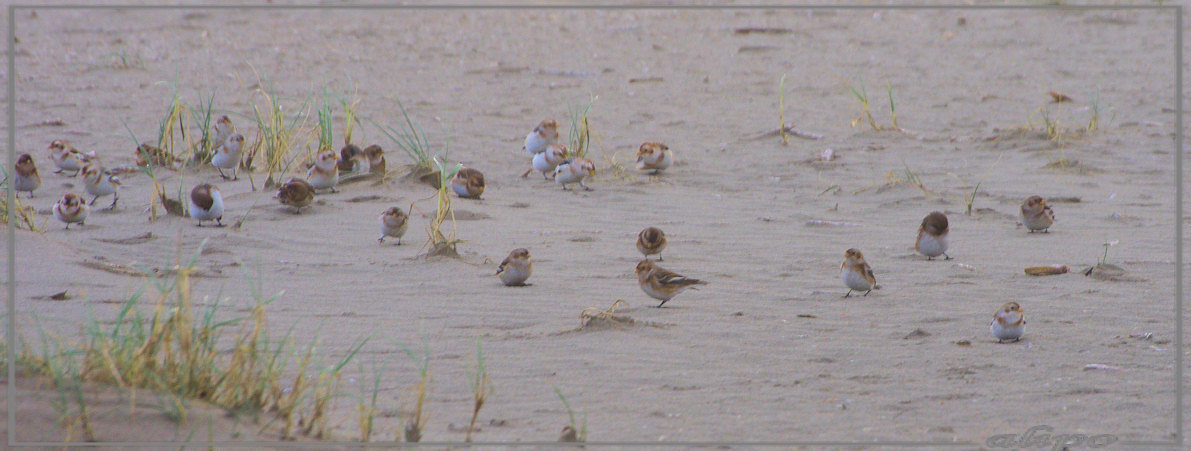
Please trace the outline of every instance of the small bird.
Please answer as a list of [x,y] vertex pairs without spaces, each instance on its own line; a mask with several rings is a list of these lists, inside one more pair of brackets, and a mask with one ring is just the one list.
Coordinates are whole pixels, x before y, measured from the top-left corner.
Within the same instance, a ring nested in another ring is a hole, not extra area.
[[573,159],[566,159],[559,163],[554,172],[554,180],[561,185],[563,190],[567,190],[567,184],[577,183],[586,190],[590,191],[592,189],[583,184],[584,179],[594,175],[596,170],[594,163],[590,160],[583,158],[577,158]]
[[915,245],[915,250],[924,255],[930,260],[940,255],[944,256],[947,261],[952,258],[945,253],[949,246],[948,239],[949,227],[947,217],[941,212],[935,211],[928,214],[923,220],[919,229]]
[[496,272],[505,286],[526,286],[525,282],[531,276],[533,263],[528,250],[524,248],[517,248],[512,251],[500,264]]
[[168,153],[168,152],[149,143],[142,143],[135,151],[136,165],[142,167],[146,167],[151,164],[154,166],[168,166],[178,160]]
[[386,170],[386,166],[383,148],[378,145],[374,144],[364,148],[364,154],[368,157],[369,163],[369,170],[373,173],[385,174]]
[[82,198],[72,193],[67,193],[59,200],[54,205],[52,210],[55,218],[66,224],[66,230],[73,223],[78,223],[82,226],[85,226],[85,220],[89,214],[90,208],[83,200]]
[[990,333],[997,338],[999,343],[1003,342],[1007,340],[1015,341],[1019,340],[1023,333],[1025,321],[1023,312],[1018,303],[1014,302],[1007,302],[996,312],[990,325]]
[[314,197],[314,188],[304,180],[292,177],[280,186],[277,196],[281,204],[290,206],[294,208],[294,213],[299,214],[301,209],[311,204]]
[[227,141],[236,130],[236,129],[229,116],[223,114],[212,127],[213,136],[211,142],[212,144],[211,149],[217,149]]
[[57,139],[52,141],[48,148],[51,153],[51,158],[59,169],[54,173],[61,173],[65,171],[75,171],[69,177],[73,177],[77,175],[84,165],[95,157],[95,153],[85,154],[77,150],[67,142],[63,140]]
[[394,206],[385,210],[380,216],[380,230],[382,234],[378,239],[378,243],[382,243],[385,237],[393,237],[398,239],[398,245],[401,245],[401,239],[406,232],[408,225],[408,216],[400,207]]
[[337,158],[334,152],[328,149],[318,153],[313,165],[308,169],[307,176],[307,181],[312,188],[317,189],[329,189],[333,193],[338,191],[334,188],[339,179],[338,163]]
[[1021,216],[1023,225],[1032,233],[1040,230],[1044,233],[1047,233],[1049,228],[1054,224],[1055,214],[1042,197],[1034,195],[1026,199],[1021,206]]
[[849,289],[848,293],[843,297],[850,297],[852,291],[865,291],[865,297],[874,289],[880,289],[881,287],[877,285],[875,276],[871,268],[867,263],[859,250],[852,248],[845,251],[845,259],[841,265],[841,278],[843,282]]
[[[212,165],[216,167],[223,179],[228,180],[238,180],[238,168],[241,158],[242,145],[244,140],[243,134],[233,133],[216,149],[211,161]],[[233,173],[233,177],[228,177],[223,173],[222,169],[231,169]]]
[[478,170],[471,168],[464,168],[459,170],[456,174],[450,181],[450,187],[460,198],[472,198],[479,199],[485,189],[485,180],[483,174]]
[[348,143],[340,151],[340,158],[338,162],[338,169],[341,171],[349,171],[361,173],[371,172],[369,166],[370,161],[363,151],[358,146]]
[[556,144],[559,137],[557,122],[552,119],[544,119],[526,136],[524,148],[530,156],[543,152],[550,144]]
[[89,205],[94,205],[98,198],[107,195],[113,195],[113,202],[109,205],[108,209],[115,209],[119,197],[118,190],[120,185],[119,178],[97,163],[92,162],[85,165],[82,170],[85,191],[94,197],[89,203]]
[[29,192],[29,198],[33,198],[33,191],[40,186],[41,180],[33,158],[30,154],[23,154],[18,157],[15,167],[15,175],[13,181],[13,186],[16,192],[26,191]]
[[636,168],[639,170],[650,170],[654,171],[649,175],[657,175],[671,165],[672,159],[672,153],[668,147],[664,144],[656,142],[644,142],[639,148],[637,153]]
[[198,220],[198,227],[202,227],[202,221],[216,219],[218,227],[223,227],[221,221],[224,210],[224,206],[221,193],[217,187],[206,183],[195,185],[190,194],[189,213],[191,217]]
[[667,243],[665,235],[661,229],[654,227],[647,227],[639,233],[636,244],[637,249],[648,259],[648,255],[658,255],[658,262],[663,260],[660,254],[665,248]]
[[569,151],[564,145],[558,144],[551,144],[542,152],[535,154],[532,161],[533,165],[533,169],[542,173],[544,179],[548,180],[547,174],[553,172],[558,165],[568,157]]
[[660,267],[650,260],[644,259],[636,267],[635,272],[638,278],[639,285],[644,292],[651,297],[662,301],[657,307],[661,307],[668,301],[687,288],[708,283],[703,281],[686,277]]

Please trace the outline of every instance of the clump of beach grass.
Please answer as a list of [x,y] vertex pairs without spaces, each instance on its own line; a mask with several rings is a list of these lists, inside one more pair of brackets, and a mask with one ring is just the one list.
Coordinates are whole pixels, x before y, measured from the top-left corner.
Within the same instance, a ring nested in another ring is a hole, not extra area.
[[[458,257],[456,244],[460,242],[457,238],[457,226],[452,208],[452,202],[449,192],[449,181],[463,168],[463,164],[456,164],[448,168],[435,156],[432,161],[437,168],[438,182],[437,192],[435,196],[436,202],[436,211],[427,226],[428,240],[427,245],[430,249],[426,256],[445,256]],[[443,233],[442,226],[449,217],[452,227],[449,235]]]
[[[269,337],[265,307],[280,298],[284,291],[266,298],[261,291],[262,281],[245,273],[254,303],[248,315],[221,320],[222,301],[216,298],[205,310],[196,309],[191,286],[205,240],[188,261],[179,260],[167,277],[160,277],[156,271],[143,270],[148,282],[125,300],[112,321],[99,321],[92,315],[84,322],[81,342],[45,338],[40,357],[23,350],[19,362],[30,374],[48,378],[60,394],[56,406],[71,432],[78,426],[88,440],[94,435],[83,395],[82,383],[100,383],[126,390],[146,389],[162,394],[161,411],[181,422],[186,420],[186,402],[198,399],[234,412],[260,412],[268,407],[284,425],[282,436],[291,439],[295,417],[302,417],[309,426],[304,432],[322,434],[329,400],[337,388],[340,371],[356,354],[368,339],[350,348],[338,363],[322,370],[311,388],[308,369],[314,361],[315,344],[307,347],[298,364],[298,370],[291,383],[284,381],[293,355],[299,352],[289,338],[289,332],[280,342]],[[147,302],[150,308],[146,315],[141,306]]]
[[861,81],[858,88],[851,84],[847,85],[848,89],[859,102],[861,107],[861,117],[854,117],[851,121],[850,126],[854,127],[862,120],[866,120],[870,127],[874,131],[905,131],[898,126],[896,108],[891,84],[887,83],[887,92],[892,123],[892,126],[882,126],[877,124],[871,112],[871,102],[867,92],[865,83]]
[[417,355],[407,347],[399,343],[399,347],[417,364],[419,375],[419,381],[407,389],[403,403],[407,414],[404,419],[404,425],[401,434],[397,441],[420,442],[429,417],[425,410],[425,404],[430,392],[430,374],[429,370],[430,352],[428,344],[424,345],[422,357]]
[[569,112],[570,124],[568,132],[568,149],[571,156],[578,158],[587,158],[591,136],[590,125],[588,119],[588,115],[591,109],[598,97],[592,95],[585,106],[573,106],[569,108]]
[[264,110],[256,103],[253,103],[253,119],[257,126],[259,138],[249,150],[245,158],[250,166],[257,155],[263,150],[264,154],[265,171],[267,175],[264,185],[266,189],[278,186],[282,177],[294,163],[295,157],[290,155],[293,149],[300,147],[306,147],[317,138],[315,128],[307,124],[310,102],[307,98],[296,108],[292,114],[288,115],[281,99],[272,87],[266,88],[267,81],[262,82],[258,75],[257,92],[264,100]]
[[374,125],[395,144],[407,154],[411,161],[408,172],[405,176],[416,178],[434,186],[430,178],[437,179],[437,177],[430,177],[434,170],[434,165],[430,152],[430,145],[423,128],[417,123],[411,119],[407,110],[402,103],[398,101],[403,120],[400,124],[400,128],[396,128],[373,121]]
[[477,362],[474,370],[469,376],[469,382],[473,396],[473,402],[472,415],[468,425],[465,441],[472,442],[472,435],[479,412],[486,402],[488,397],[493,391],[491,380],[487,373],[487,368],[485,364],[481,340],[477,337],[477,349],[476,354]]

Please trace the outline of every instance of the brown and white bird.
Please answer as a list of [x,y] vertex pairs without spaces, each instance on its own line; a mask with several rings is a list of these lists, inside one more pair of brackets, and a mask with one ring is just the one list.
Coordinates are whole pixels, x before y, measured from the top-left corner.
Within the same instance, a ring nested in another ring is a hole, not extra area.
[[644,259],[636,267],[635,272],[638,278],[639,285],[643,292],[651,297],[662,301],[657,307],[661,307],[667,302],[685,289],[698,285],[706,284],[707,282],[680,275],[656,265],[652,260]]
[[573,183],[577,183],[586,190],[593,190],[582,183],[585,179],[594,175],[596,170],[594,163],[590,160],[584,158],[564,159],[556,168],[554,172],[554,178],[556,182],[562,186],[563,190],[567,190],[567,185]]
[[218,227],[223,227],[221,221],[224,211],[224,205],[221,193],[217,187],[206,183],[195,185],[190,194],[189,213],[191,217],[198,220],[198,227],[202,227],[203,220],[216,220]]
[[524,286],[526,281],[531,276],[533,263],[528,250],[524,248],[519,248],[513,250],[500,264],[496,272],[505,286]]
[[397,245],[401,245],[401,239],[406,232],[408,227],[408,216],[400,207],[394,206],[385,210],[379,217],[381,235],[377,242],[382,244],[385,237],[393,237],[398,239]]
[[302,208],[311,204],[314,197],[314,188],[304,180],[291,177],[291,178],[280,186],[277,197],[282,205],[293,207],[295,214],[299,214]]
[[530,156],[543,152],[550,144],[556,144],[559,138],[558,127],[557,122],[552,119],[544,119],[526,136],[524,148]]
[[472,198],[479,199],[485,189],[485,180],[483,174],[478,170],[471,168],[464,168],[459,170],[453,178],[449,181],[451,189],[461,198]]
[[52,209],[55,218],[60,221],[66,224],[67,231],[72,223],[77,223],[85,227],[85,221],[89,214],[90,208],[83,200],[82,198],[72,193],[67,193],[55,203]]
[[67,142],[63,140],[57,139],[52,141],[48,148],[51,154],[51,158],[58,169],[55,173],[61,173],[65,171],[73,171],[70,177],[76,176],[85,164],[95,158],[95,153],[85,154],[77,150]]
[[349,143],[344,146],[340,151],[340,158],[338,162],[338,167],[340,171],[347,171],[359,173],[366,173],[370,172],[370,160],[367,156],[364,151],[357,146]]
[[1040,230],[1044,233],[1047,233],[1049,228],[1053,225],[1055,218],[1054,213],[1041,196],[1034,195],[1027,198],[1021,206],[1021,216],[1023,225],[1032,233]]
[[223,114],[212,127],[211,149],[218,149],[222,145],[235,133],[236,129],[229,116]]
[[925,256],[930,260],[940,255],[944,256],[946,260],[951,260],[950,256],[946,254],[949,244],[948,238],[949,230],[948,218],[941,212],[935,211],[928,214],[923,220],[919,229],[915,245],[915,250]]
[[374,144],[364,148],[364,153],[367,157],[369,161],[369,169],[371,173],[386,174],[386,166],[383,148],[378,145]]
[[82,169],[85,191],[94,197],[89,203],[89,205],[94,205],[98,198],[107,195],[113,195],[113,202],[109,205],[108,209],[114,209],[118,201],[119,178],[97,163],[92,162],[86,164]]
[[850,297],[852,291],[864,291],[866,296],[874,289],[880,289],[872,269],[867,263],[859,250],[852,248],[845,251],[845,259],[841,265],[841,271],[840,276],[843,282],[849,289],[844,297]]
[[990,333],[1001,342],[1008,340],[1013,341],[1019,340],[1023,333],[1025,324],[1024,313],[1018,303],[1014,302],[1007,302],[996,312],[990,325]]
[[658,262],[663,260],[660,254],[663,251],[667,244],[666,238],[664,232],[660,229],[656,227],[648,227],[639,232],[636,244],[637,249],[647,258],[651,255],[658,255]]
[[[240,164],[244,139],[243,135],[237,133],[233,133],[216,149],[210,163],[216,167],[223,179],[228,180],[238,180],[238,168]],[[233,173],[233,177],[228,177],[223,173],[223,169],[231,169]]]
[[639,148],[637,153],[636,168],[639,170],[652,170],[651,175],[657,175],[671,165],[672,161],[672,151],[664,144],[656,142],[644,142]]
[[339,179],[338,160],[335,152],[328,149],[320,152],[316,155],[314,163],[307,171],[307,181],[311,187],[317,190],[328,189],[332,192],[338,192],[335,188]]
[[33,158],[30,154],[23,154],[18,157],[15,167],[15,174],[12,181],[14,190],[18,193],[24,191],[29,192],[29,198],[33,198],[33,191],[39,187],[42,182]]
[[558,165],[568,157],[569,151],[564,145],[558,144],[550,144],[544,151],[534,155],[532,162],[534,170],[541,172],[544,179],[548,179],[547,174],[553,172]]

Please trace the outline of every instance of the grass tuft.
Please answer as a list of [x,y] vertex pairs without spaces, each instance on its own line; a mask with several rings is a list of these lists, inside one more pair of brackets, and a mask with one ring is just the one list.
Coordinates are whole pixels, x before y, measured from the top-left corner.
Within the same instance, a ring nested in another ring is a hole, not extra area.
[[590,128],[588,118],[588,114],[598,97],[591,96],[588,103],[583,107],[573,106],[569,108],[570,112],[570,125],[568,133],[568,148],[572,156],[578,158],[587,158],[591,136]]
[[575,412],[559,388],[556,385],[553,389],[563,404],[567,411],[569,420],[569,425],[564,430],[563,441],[568,441],[585,442],[587,438],[587,420],[586,413],[584,413],[581,424],[576,422]]
[[477,336],[477,361],[474,372],[470,375],[469,380],[473,396],[473,409],[471,418],[468,427],[465,442],[472,442],[472,435],[479,412],[486,402],[487,398],[493,391],[490,378],[488,377],[487,368],[484,362],[481,339]]

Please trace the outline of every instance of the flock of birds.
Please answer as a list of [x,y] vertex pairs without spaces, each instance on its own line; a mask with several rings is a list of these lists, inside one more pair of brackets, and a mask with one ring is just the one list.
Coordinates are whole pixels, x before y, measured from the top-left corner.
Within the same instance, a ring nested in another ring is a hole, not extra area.
[[[72,177],[82,174],[86,193],[94,197],[88,202],[75,193],[65,193],[52,207],[53,216],[69,229],[72,224],[84,226],[91,207],[101,197],[110,195],[114,198],[108,208],[115,208],[119,198],[119,171],[111,171],[100,165],[94,152],[82,153],[63,140],[55,140],[47,147],[57,173]],[[337,156],[331,149],[318,152],[308,166],[306,179],[292,177],[280,185],[276,198],[297,213],[311,204],[317,190],[336,191],[341,171],[385,173],[385,162],[382,147],[375,145],[362,149],[348,143]],[[526,137],[524,148],[532,160],[532,167],[520,177],[525,178],[533,171],[541,172],[545,180],[551,178],[565,190],[572,183],[591,191],[583,182],[595,174],[595,164],[591,160],[571,155],[566,146],[559,143],[558,123],[551,119],[542,120]],[[658,263],[667,244],[665,233],[657,227],[647,227],[638,234],[636,247],[644,256],[635,269],[641,291],[660,302],[659,308],[685,290],[708,282],[678,274],[661,267],[649,256],[656,255]],[[225,180],[238,180],[238,169],[241,164],[244,137],[236,132],[230,118],[222,115],[213,127],[214,151],[210,162]],[[934,211],[923,218],[914,248],[929,260],[939,256],[948,259],[948,219],[942,212]],[[848,290],[844,297],[863,290],[865,297],[879,286],[873,271],[858,249],[847,249],[840,269],[840,278]],[[220,190],[212,184],[200,183],[190,191],[188,213],[202,227],[204,221],[214,220],[220,227],[225,205]],[[999,342],[1020,340],[1025,322],[1023,310],[1017,302],[1008,302],[995,312],[989,331]],[[532,273],[533,264],[528,249],[517,248],[500,263],[496,273],[505,286],[524,286]],[[1054,213],[1041,196],[1028,197],[1021,205],[1021,221],[1030,233],[1048,231],[1055,221]],[[644,142],[637,152],[636,168],[657,175],[671,166],[674,154],[664,143]],[[29,199],[42,182],[32,155],[22,153],[17,160],[10,187],[18,192],[29,192]],[[451,191],[461,198],[480,198],[485,188],[484,174],[474,168],[462,168],[449,182]],[[408,226],[408,215],[398,206],[387,208],[379,217],[380,242],[389,237],[397,239],[399,246]],[[143,145],[137,150],[137,164],[142,166],[160,158],[160,150]]]

